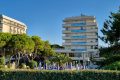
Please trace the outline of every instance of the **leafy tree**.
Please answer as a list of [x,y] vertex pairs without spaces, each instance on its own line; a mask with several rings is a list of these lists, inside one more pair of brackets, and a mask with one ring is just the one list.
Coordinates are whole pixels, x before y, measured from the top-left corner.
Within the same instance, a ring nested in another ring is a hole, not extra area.
[[115,62],[120,61],[120,55],[113,55],[108,57],[107,56],[104,60],[98,61],[97,60],[97,65],[100,65],[98,66],[103,67],[111,64]]
[[26,53],[24,52],[29,53],[33,52],[34,48],[34,44],[35,45],[31,38],[28,36],[24,34],[14,34],[16,35],[12,35],[12,37],[10,41],[9,42],[8,46],[13,50],[13,54],[18,54],[18,66],[19,64],[20,54],[24,54]]
[[11,38],[13,36],[9,33],[0,33],[0,48],[4,47]]
[[[5,53],[7,43],[8,43],[12,36],[10,33],[0,33],[0,51],[2,56],[4,51]],[[5,54],[4,53],[4,55],[5,55]]]
[[120,70],[120,61],[116,61],[118,62],[114,62],[110,64],[103,67],[103,69],[110,70]]
[[45,63],[45,61],[49,59],[50,57],[54,56],[55,52],[54,51],[51,47],[49,42],[47,41],[43,41],[43,45],[41,46],[43,46],[43,50],[39,50],[39,52],[35,58],[34,60],[37,60],[38,62],[41,61]]
[[44,41],[44,49],[41,54],[43,56],[50,57],[48,56],[53,56],[55,53],[53,49],[51,47],[49,41]]
[[63,54],[57,54],[49,60],[53,61],[51,62],[55,62],[61,66],[65,63],[68,62],[72,61],[70,60],[72,59],[67,56]]
[[56,49],[64,49],[64,47],[57,44],[53,44],[52,46],[51,44],[51,48]]
[[110,19],[105,21],[104,24],[103,29],[100,31],[102,32],[104,36],[100,37],[100,39],[104,41],[104,42],[109,44],[110,45],[120,45],[119,43],[120,39],[120,11],[119,11],[115,13],[111,13],[111,16],[109,16]]
[[42,41],[40,37],[36,36],[33,36],[31,37],[35,44],[34,49],[34,53],[36,53],[36,54],[40,52],[41,51],[43,51],[44,42]]

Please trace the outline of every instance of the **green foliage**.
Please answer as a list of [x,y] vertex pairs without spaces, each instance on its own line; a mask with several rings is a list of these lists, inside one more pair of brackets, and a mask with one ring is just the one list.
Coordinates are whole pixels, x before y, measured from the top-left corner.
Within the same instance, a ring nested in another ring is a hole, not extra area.
[[115,62],[104,67],[102,68],[109,70],[120,70],[120,61],[116,61],[118,62]]
[[70,60],[72,59],[67,56],[63,54],[56,54],[52,59],[51,57],[51,62],[55,62],[59,64],[60,65],[64,64],[64,63],[72,61]]
[[48,56],[53,56],[55,53],[53,49],[51,47],[49,41],[44,41],[44,44],[43,49],[44,49],[41,54],[43,56],[50,57]]
[[5,66],[5,57],[0,57],[0,68],[4,68]]
[[12,35],[9,33],[0,33],[0,48],[4,47],[5,45],[6,47],[7,42],[11,39]]
[[10,41],[9,42],[9,46],[11,47],[18,52],[23,52],[24,54],[24,51],[29,52],[33,52],[34,48],[34,44],[35,45],[31,38],[28,36],[24,34],[14,34],[16,35],[12,35],[12,37]]
[[9,56],[9,63],[10,61],[10,57],[13,55],[18,55],[16,56],[17,58],[16,63],[17,61],[17,67],[19,67],[19,62],[21,55],[23,58],[24,54],[29,54],[33,53],[32,55],[28,57],[30,60],[35,58],[37,54],[38,55],[40,55],[36,57],[39,57],[40,61],[42,58],[42,61],[48,60],[47,59],[55,54],[54,50],[52,49],[49,42],[47,41],[45,41],[41,40],[41,38],[37,36],[33,36],[31,37],[25,34],[16,34],[4,33],[0,33],[0,54],[5,56]]
[[26,69],[26,64],[24,63],[23,63],[19,66],[21,67],[19,68]]
[[104,60],[97,63],[97,64],[101,66],[101,67],[109,65],[117,61],[120,61],[120,55],[114,55],[109,57],[108,57]]
[[41,71],[37,70],[13,70],[15,71],[11,70],[0,70],[0,79],[3,80],[119,80],[120,78],[120,72],[118,71],[108,71],[102,70],[104,71],[93,70],[89,70],[73,71],[51,71],[45,70],[47,71],[39,70]]
[[57,44],[53,44],[52,46],[51,44],[51,48],[56,49],[64,49],[64,47]]
[[32,59],[29,63],[29,67],[32,69],[35,69],[33,68],[37,67],[37,62],[33,60]]
[[0,65],[5,65],[5,57],[0,57]]
[[119,45],[120,47],[119,39],[120,41],[120,11],[119,11],[115,13],[111,13],[111,16],[109,16],[109,20],[106,20],[104,23],[104,25],[101,31],[102,32],[104,36],[100,37],[100,39],[104,41],[104,42],[109,44],[110,45]]
[[43,51],[44,42],[42,41],[40,37],[36,36],[33,36],[31,37],[35,44],[34,48],[34,52],[38,54],[40,51]]
[[112,46],[110,47],[100,48],[100,53],[98,54],[102,57],[106,57],[106,58],[110,57],[114,55],[120,55],[120,46]]

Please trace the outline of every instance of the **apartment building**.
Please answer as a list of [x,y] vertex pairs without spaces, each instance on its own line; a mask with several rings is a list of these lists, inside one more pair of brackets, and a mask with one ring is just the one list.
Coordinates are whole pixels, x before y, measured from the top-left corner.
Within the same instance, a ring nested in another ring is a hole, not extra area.
[[0,17],[0,32],[4,32],[14,34],[24,34],[25,33],[26,35],[27,26],[23,23],[19,21],[14,19],[1,14]]
[[70,57],[73,59],[71,60],[77,61],[81,60],[90,61],[90,58],[95,57],[99,57],[98,48],[98,28],[96,20],[97,19],[93,16],[80,15],[82,16],[68,17],[63,20],[63,32],[62,30],[63,36],[63,46],[66,48],[62,50],[63,49],[59,50],[56,50],[56,52],[60,53],[64,53]]

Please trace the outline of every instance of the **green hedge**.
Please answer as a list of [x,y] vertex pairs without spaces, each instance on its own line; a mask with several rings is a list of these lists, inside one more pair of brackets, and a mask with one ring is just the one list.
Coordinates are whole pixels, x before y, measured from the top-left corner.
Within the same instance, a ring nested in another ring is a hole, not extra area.
[[0,80],[120,80],[120,72],[118,71],[109,71],[103,70],[105,71],[97,70],[90,70],[74,71],[51,71],[45,70],[47,71],[40,70],[42,71],[38,70],[0,70]]

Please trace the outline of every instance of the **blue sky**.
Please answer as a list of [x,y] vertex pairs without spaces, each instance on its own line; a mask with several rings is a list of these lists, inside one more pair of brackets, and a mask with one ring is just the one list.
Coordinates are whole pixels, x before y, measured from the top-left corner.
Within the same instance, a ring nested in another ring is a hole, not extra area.
[[[102,28],[104,20],[107,19],[110,14],[110,12],[114,12],[118,10],[118,8],[120,5],[120,0],[0,0],[0,14],[3,14],[16,19],[25,23],[28,27],[28,34],[31,35],[36,35],[40,36],[43,40],[49,40],[52,44],[56,43],[61,45],[62,43],[62,20],[67,17],[75,16],[79,16],[82,13],[86,15],[91,15],[96,16],[96,18],[98,23],[99,31],[99,35],[101,35],[100,30]],[[99,43],[100,45],[104,45],[100,40]]]

